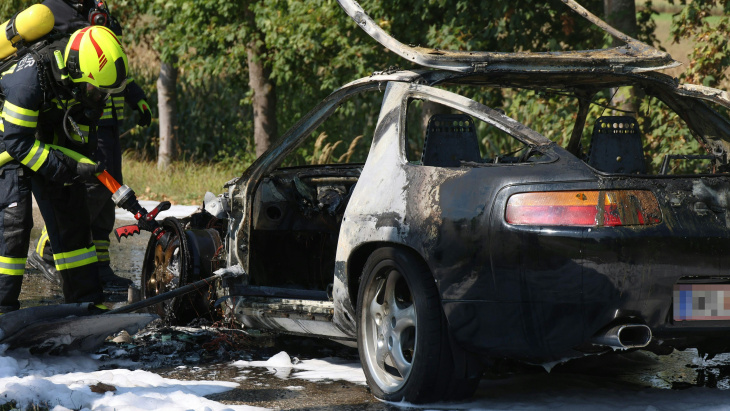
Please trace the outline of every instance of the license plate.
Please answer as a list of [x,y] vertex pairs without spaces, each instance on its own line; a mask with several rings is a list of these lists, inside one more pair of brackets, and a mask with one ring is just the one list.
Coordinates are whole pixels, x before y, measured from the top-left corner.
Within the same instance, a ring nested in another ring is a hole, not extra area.
[[674,321],[680,321],[713,320],[730,320],[730,284],[676,284],[674,288]]

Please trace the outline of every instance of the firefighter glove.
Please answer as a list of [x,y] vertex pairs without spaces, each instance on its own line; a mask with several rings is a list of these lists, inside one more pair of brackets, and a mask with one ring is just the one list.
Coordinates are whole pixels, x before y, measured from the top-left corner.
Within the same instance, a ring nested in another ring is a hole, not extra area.
[[152,118],[152,114],[149,105],[146,100],[142,99],[137,103],[137,107],[140,114],[140,118],[138,122],[138,126],[146,127],[150,125]]
[[[68,184],[72,183],[78,176],[76,169],[77,165],[76,161],[69,157],[59,150],[51,150],[51,154],[58,160],[55,162],[49,162],[49,168],[48,172],[44,174],[45,177],[54,182]],[[51,168],[50,164],[54,164]]]
[[100,163],[90,163],[78,162],[76,166],[76,172],[78,176],[87,181],[94,182],[98,173],[104,171],[104,166]]

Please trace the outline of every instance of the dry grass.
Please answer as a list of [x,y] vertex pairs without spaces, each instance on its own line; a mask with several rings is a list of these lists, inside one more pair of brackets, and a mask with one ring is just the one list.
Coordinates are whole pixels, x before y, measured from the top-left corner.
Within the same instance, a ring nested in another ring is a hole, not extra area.
[[224,165],[218,164],[199,164],[188,162],[175,162],[164,172],[158,171],[154,161],[142,160],[126,154],[123,159],[123,172],[125,179],[124,183],[134,190],[138,198],[143,200],[164,201],[169,201],[175,204],[195,205],[200,204],[206,191],[210,191],[217,195],[224,192],[223,184],[233,178],[241,175],[247,164]]
[[[684,7],[680,4],[679,0],[675,0],[673,5],[667,0],[652,0],[652,8],[660,13],[671,13],[669,14],[678,13]],[[712,14],[715,15],[721,15],[723,11],[721,6],[718,6],[713,9]],[[642,7],[646,4],[646,0],[639,0],[635,2],[637,7]]]
[[653,18],[657,25],[655,33],[657,38],[661,44],[674,59],[682,63],[682,65],[674,68],[665,70],[664,73],[672,76],[677,77],[688,67],[689,57],[693,49],[694,43],[688,40],[683,41],[679,43],[674,43],[670,35],[671,21],[671,14],[663,13]]

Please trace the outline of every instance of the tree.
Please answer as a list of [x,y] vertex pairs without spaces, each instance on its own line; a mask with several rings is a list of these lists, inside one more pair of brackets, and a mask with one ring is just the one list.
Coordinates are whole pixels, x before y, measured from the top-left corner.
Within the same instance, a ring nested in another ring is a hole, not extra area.
[[177,93],[176,91],[178,72],[174,62],[161,62],[160,67],[160,74],[157,82],[158,98],[159,126],[159,142],[157,168],[163,170],[167,168],[175,157],[176,149],[176,112]]
[[[394,65],[411,68],[409,62],[386,50],[363,32],[340,8],[335,0],[264,0],[232,2],[213,0],[155,0],[147,2],[132,0],[114,0],[115,14],[125,16],[125,26],[132,28],[126,42],[144,38],[154,47],[163,62],[178,57],[180,105],[199,100],[203,111],[187,112],[181,118],[196,118],[200,124],[223,113],[235,112],[239,121],[246,124],[246,130],[210,124],[199,130],[196,145],[215,144],[228,150],[229,145],[212,139],[247,141],[252,134],[258,156],[276,138],[278,131],[286,129],[325,96],[343,84]],[[403,42],[445,49],[507,51],[540,51],[599,48],[611,45],[605,34],[574,13],[559,0],[540,3],[524,0],[481,2],[462,0],[401,1],[395,2],[362,0],[363,7],[383,27]],[[654,43],[651,7],[636,12],[628,0],[613,0],[606,11],[609,23],[647,43]],[[583,0],[582,4],[597,15],[603,15],[604,0]],[[243,91],[249,94],[220,108],[220,94],[237,95]],[[698,55],[694,66],[709,69],[713,60],[706,56]],[[508,96],[494,92],[486,103],[503,103]],[[723,44],[715,42],[713,59],[723,59]],[[701,15],[706,5],[719,2],[704,0],[693,8]],[[180,127],[178,137],[193,131]],[[695,16],[689,12],[678,17],[686,20]],[[639,28],[624,27],[625,20]]]
[[[728,66],[730,66],[730,45],[727,40],[730,30],[730,0],[696,0],[688,3],[684,0],[669,0],[673,5],[675,1],[683,6],[682,10],[673,16],[671,32],[674,41],[678,42],[683,39],[691,39],[696,43],[691,55],[688,70],[680,76],[689,83],[702,84],[706,86],[716,87],[723,81],[728,79]],[[722,14],[716,22],[711,22],[708,18],[718,9],[722,9]]]
[[[252,99],[246,102],[252,104],[254,115],[254,131],[257,155],[262,153],[276,137],[276,89],[274,84],[269,81],[268,54],[265,44],[260,40],[262,36],[255,25],[255,18],[251,9],[257,2],[220,2],[216,0],[155,0],[148,9],[148,13],[156,18],[156,22],[162,29],[157,36],[163,41],[156,43],[156,48],[162,57],[163,61],[174,56],[177,60],[179,69],[184,70],[188,79],[194,84],[202,85],[209,79],[218,77],[230,83],[230,87],[239,87],[245,84],[241,79],[247,72],[249,79],[248,84],[253,93]],[[206,99],[206,95],[198,98]]]
[[[636,38],[638,33],[636,13],[636,6],[634,0],[604,0],[604,9],[605,21],[610,25],[631,37]],[[613,100],[613,104],[620,109],[631,112],[636,112],[636,93],[633,87],[626,88],[624,95],[618,92]],[[613,38],[612,46],[617,47],[622,45],[621,40]]]
[[21,11],[27,8],[33,4],[37,3],[37,1],[29,0],[3,0],[0,4],[0,23],[3,23],[12,17],[16,13]]
[[[277,97],[275,84],[271,78],[271,70],[264,60],[268,54],[268,50],[264,42],[260,30],[253,29],[246,45],[247,63],[249,78],[249,86],[253,94],[253,100],[254,138],[257,157],[261,156],[271,145],[277,136],[276,105]],[[256,27],[254,10],[248,9],[245,13],[248,26],[252,28]]]

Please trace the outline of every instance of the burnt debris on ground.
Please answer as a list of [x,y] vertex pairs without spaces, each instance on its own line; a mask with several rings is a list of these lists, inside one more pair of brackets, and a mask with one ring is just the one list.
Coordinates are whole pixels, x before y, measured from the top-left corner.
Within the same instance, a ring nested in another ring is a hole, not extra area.
[[106,363],[105,368],[118,367],[117,362],[123,362],[125,367],[129,367],[128,360],[137,363],[139,368],[147,370],[161,370],[184,366],[197,366],[241,360],[266,359],[282,351],[288,352],[291,356],[303,359],[317,358],[335,356],[357,361],[357,350],[334,342],[311,338],[278,335],[252,330],[233,329],[224,327],[219,323],[197,318],[187,326],[169,326],[158,320],[152,322],[144,329],[132,336],[123,332],[109,338],[97,352]]

